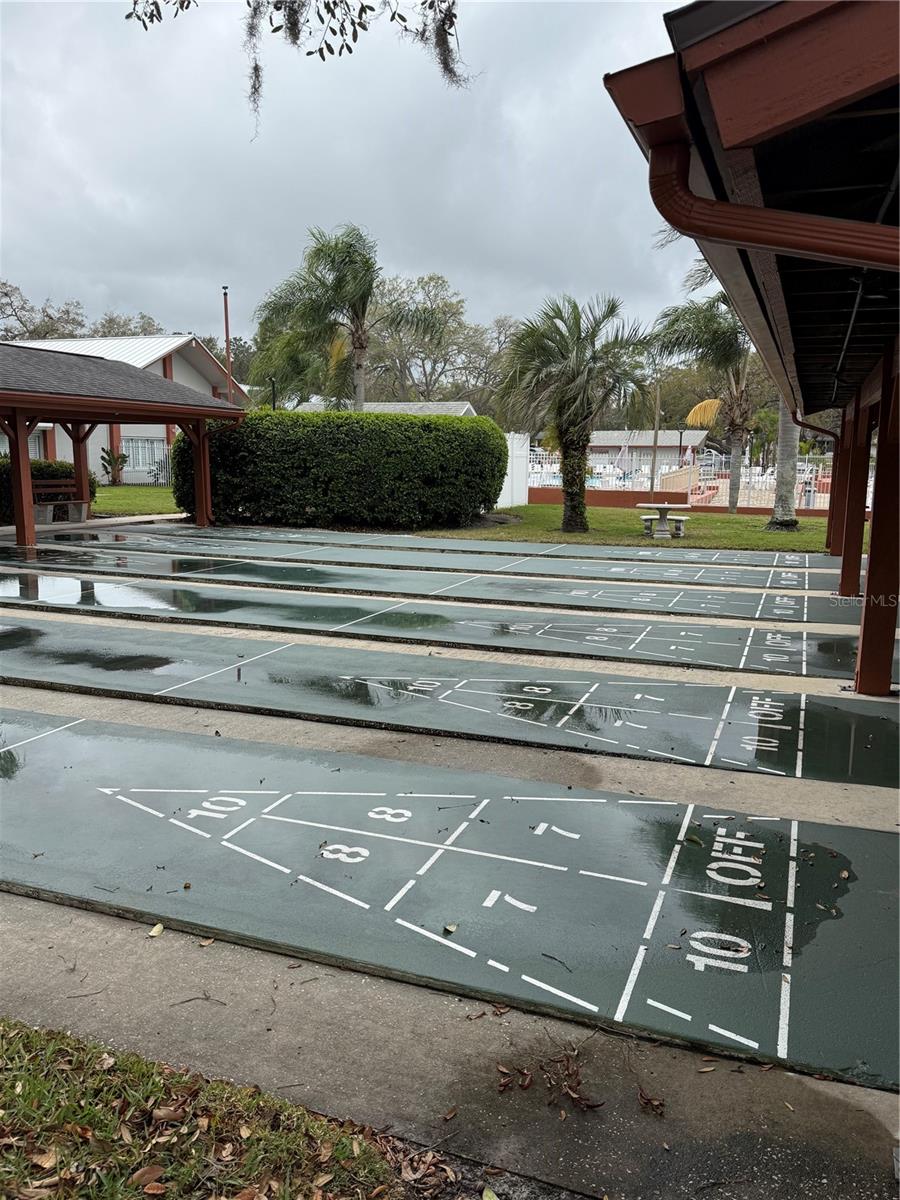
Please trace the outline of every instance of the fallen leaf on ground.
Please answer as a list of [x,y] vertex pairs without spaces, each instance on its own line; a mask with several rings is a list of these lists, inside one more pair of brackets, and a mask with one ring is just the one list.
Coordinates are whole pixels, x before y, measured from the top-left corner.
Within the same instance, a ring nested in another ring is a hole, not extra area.
[[160,1195],[165,1193],[167,1189],[165,1184],[158,1182],[154,1182],[146,1185],[143,1189],[144,1194],[151,1195]]
[[163,932],[164,928],[163,923],[157,923],[147,934],[148,937],[157,937]]
[[206,947],[214,943],[215,939],[212,937],[200,939],[199,946]]
[[481,1018],[487,1015],[485,1010],[481,1010],[480,1012],[474,1013],[470,1013],[466,1014],[466,1020],[473,1021]]
[[118,1134],[119,1138],[124,1142],[129,1145],[133,1143],[133,1136],[128,1126],[124,1123],[119,1126]]
[[313,1186],[319,1188],[330,1182],[334,1177],[333,1173],[326,1173],[318,1176],[313,1180]]
[[766,1072],[772,1070],[775,1064],[769,1063],[770,1064],[763,1065],[760,1069],[762,1072]]
[[248,1186],[237,1193],[233,1200],[257,1200],[260,1194],[256,1188],[252,1186]]
[[239,1129],[239,1134],[242,1139],[246,1139],[250,1137],[252,1132],[249,1126],[245,1125],[241,1125]]
[[180,1123],[186,1114],[186,1109],[179,1107],[179,1108],[164,1106],[153,1110],[152,1115],[153,1122],[168,1123]]
[[116,1061],[114,1057],[108,1053],[104,1053],[96,1062],[97,1069],[105,1071],[114,1066]]
[[482,1193],[482,1200],[499,1200],[495,1192],[489,1186],[485,1186]]
[[56,1165],[58,1158],[58,1153],[55,1147],[50,1150],[33,1154],[30,1159],[31,1163],[45,1170],[49,1170]]
[[697,1073],[708,1073],[716,1070],[716,1067],[705,1067],[699,1069]]
[[138,1170],[128,1179],[128,1183],[133,1185],[140,1186],[155,1182],[164,1174],[164,1168],[159,1165],[148,1165]]
[[446,924],[443,928],[443,932],[446,937],[456,932],[458,928],[458,923],[452,923]]
[[444,1113],[442,1118],[445,1122],[454,1119],[458,1112],[458,1107],[453,1105],[448,1111]]
[[793,1106],[789,1103],[787,1101],[783,1101],[784,1104],[786,1108],[793,1112],[795,1111]]

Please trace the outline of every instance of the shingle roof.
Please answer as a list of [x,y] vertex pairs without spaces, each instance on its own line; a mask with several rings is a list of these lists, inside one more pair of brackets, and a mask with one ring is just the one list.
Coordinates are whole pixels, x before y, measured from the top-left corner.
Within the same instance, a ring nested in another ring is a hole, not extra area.
[[[450,415],[459,416],[476,415],[471,403],[465,401],[455,402],[434,402],[368,402],[364,404],[364,411],[372,413],[394,413],[429,416]],[[324,411],[324,402],[320,399],[315,399],[298,406],[298,411],[305,412]]]
[[243,412],[239,406],[165,379],[151,372],[117,361],[111,361],[93,356],[32,348],[16,342],[2,342],[0,346],[0,400],[5,392],[48,394],[63,397],[84,397],[99,400],[98,408],[124,401],[144,406],[151,405],[210,410],[211,415]]

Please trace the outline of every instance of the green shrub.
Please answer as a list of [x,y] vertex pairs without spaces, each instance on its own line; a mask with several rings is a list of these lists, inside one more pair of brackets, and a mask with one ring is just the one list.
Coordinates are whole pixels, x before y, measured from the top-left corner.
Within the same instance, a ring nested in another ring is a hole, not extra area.
[[[213,510],[218,522],[290,526],[337,525],[405,528],[466,525],[495,504],[505,477],[507,454],[505,436],[489,418],[340,412],[302,413],[255,411],[239,425],[224,422],[213,426],[209,439]],[[179,508],[194,516],[192,446],[181,434],[172,449],[174,497]]]
[[[54,460],[32,459],[31,464],[31,479],[61,480],[74,479],[74,463],[62,460]],[[12,523],[14,516],[12,497],[10,460],[8,455],[2,455],[0,459],[0,523]],[[97,480],[94,474],[89,472],[90,498],[94,500],[97,488]],[[39,502],[42,498],[40,492],[35,490],[34,496]],[[46,501],[59,498],[50,494],[46,494]]]

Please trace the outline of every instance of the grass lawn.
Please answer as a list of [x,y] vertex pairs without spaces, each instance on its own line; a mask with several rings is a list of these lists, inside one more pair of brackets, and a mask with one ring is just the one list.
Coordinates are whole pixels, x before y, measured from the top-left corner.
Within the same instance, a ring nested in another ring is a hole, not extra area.
[[[560,534],[562,507],[555,505],[526,505],[501,511],[521,519],[507,524],[463,529],[421,531],[430,536],[472,538],[502,541],[567,542],[587,544],[648,546],[651,541],[643,536],[638,513],[630,509],[588,507],[590,532],[586,534]],[[798,531],[791,533],[766,532],[766,515],[750,516],[719,514],[703,514],[692,510],[684,538],[671,543],[673,547],[815,552],[824,550],[826,517],[801,519]]]
[[130,486],[99,486],[92,508],[92,516],[120,516],[165,514],[178,512],[170,488],[138,485]]
[[0,1147],[0,1193],[24,1198],[130,1200],[146,1195],[172,1200],[190,1197],[226,1197],[241,1200],[380,1196],[382,1200],[396,1200],[409,1193],[400,1180],[404,1162],[412,1166],[408,1147],[399,1156],[393,1139],[330,1121],[276,1096],[176,1070],[129,1053],[116,1053],[58,1032],[36,1031],[23,1024],[0,1020]]

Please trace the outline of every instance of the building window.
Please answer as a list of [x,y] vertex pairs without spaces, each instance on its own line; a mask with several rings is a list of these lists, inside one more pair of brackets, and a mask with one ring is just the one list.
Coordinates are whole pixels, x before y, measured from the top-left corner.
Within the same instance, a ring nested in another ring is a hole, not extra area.
[[164,438],[138,437],[122,437],[122,450],[128,457],[126,466],[130,469],[149,469],[166,457],[167,446]]

